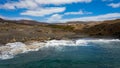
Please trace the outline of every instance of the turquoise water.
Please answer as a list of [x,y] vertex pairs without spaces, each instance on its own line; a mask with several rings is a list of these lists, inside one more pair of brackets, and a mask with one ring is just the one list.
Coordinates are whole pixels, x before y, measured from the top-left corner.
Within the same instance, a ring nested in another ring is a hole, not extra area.
[[5,60],[0,60],[0,68],[120,68],[120,42],[106,42],[108,43],[100,42],[98,43],[94,42],[90,42],[86,45],[88,46],[67,46],[57,47],[59,46],[44,47],[38,51],[34,52],[32,52],[16,55],[14,58]]

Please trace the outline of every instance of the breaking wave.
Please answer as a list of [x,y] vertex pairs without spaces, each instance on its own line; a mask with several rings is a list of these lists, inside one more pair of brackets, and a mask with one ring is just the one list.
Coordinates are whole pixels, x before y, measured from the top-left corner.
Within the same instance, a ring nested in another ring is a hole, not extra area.
[[28,44],[20,42],[8,43],[6,45],[2,46],[0,46],[0,59],[2,60],[14,58],[14,56],[18,54],[25,53],[32,51],[39,51],[41,48],[46,47],[55,47],[70,46],[90,46],[89,43],[99,43],[97,44],[102,43],[107,43],[105,44],[112,42],[120,42],[120,40],[118,39],[80,39],[76,40],[54,40],[43,42],[38,42],[26,43]]

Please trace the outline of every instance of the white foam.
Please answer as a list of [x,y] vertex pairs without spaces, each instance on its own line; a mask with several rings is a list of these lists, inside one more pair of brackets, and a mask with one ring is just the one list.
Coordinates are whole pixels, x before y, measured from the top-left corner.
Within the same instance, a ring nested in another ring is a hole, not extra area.
[[21,42],[17,42],[13,43],[9,43],[4,46],[1,46],[0,49],[0,59],[10,59],[14,57],[16,55],[22,53],[26,53],[30,51],[38,51],[43,45],[43,44],[39,42],[38,43],[36,42],[32,43],[28,45],[27,45]]
[[89,46],[88,43],[105,43],[116,42],[120,42],[120,40],[118,39],[79,39],[77,40],[54,40],[43,42],[34,42],[27,44],[25,44],[21,42],[9,43],[4,46],[1,46],[0,49],[0,59],[10,59],[14,57],[15,55],[23,53],[26,53],[30,51],[37,51],[42,48],[45,47],[55,47],[59,49],[61,49],[61,47],[68,46]]
[[86,43],[86,44],[90,42],[95,43],[105,43],[116,42],[120,42],[120,40],[118,39],[91,39],[93,40],[89,39],[88,40],[86,39],[78,39],[80,40],[75,40],[79,43]]

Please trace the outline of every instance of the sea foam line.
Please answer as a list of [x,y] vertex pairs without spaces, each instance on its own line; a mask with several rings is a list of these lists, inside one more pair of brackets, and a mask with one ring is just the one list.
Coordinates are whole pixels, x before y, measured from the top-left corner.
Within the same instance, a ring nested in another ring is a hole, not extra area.
[[14,57],[15,55],[23,53],[26,53],[30,51],[37,51],[42,48],[45,47],[52,47],[67,46],[89,46],[88,43],[103,43],[116,42],[120,42],[120,40],[118,39],[87,39],[89,40],[85,39],[80,39],[76,40],[52,40],[44,42],[34,42],[27,44],[20,42],[8,43],[4,46],[1,46],[0,49],[0,59],[5,60],[6,59],[10,59]]

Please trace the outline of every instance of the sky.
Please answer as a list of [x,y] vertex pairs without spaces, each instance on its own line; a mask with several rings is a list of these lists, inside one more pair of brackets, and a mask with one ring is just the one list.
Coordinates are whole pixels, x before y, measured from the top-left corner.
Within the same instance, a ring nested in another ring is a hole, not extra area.
[[20,20],[24,19],[29,20],[34,20],[42,22],[55,23],[60,23],[71,21],[100,21],[109,20],[120,19],[120,0],[0,0],[0,17],[5,19],[14,20]]

